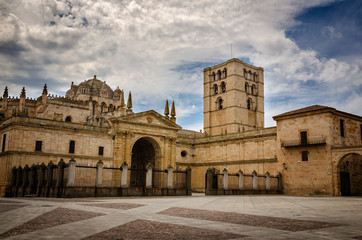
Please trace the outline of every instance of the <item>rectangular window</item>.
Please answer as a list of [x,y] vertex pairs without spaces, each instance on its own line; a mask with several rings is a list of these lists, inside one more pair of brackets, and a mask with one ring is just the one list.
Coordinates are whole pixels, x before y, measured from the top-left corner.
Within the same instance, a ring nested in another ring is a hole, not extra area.
[[73,141],[70,141],[69,146],[69,153],[74,153],[75,151],[75,141],[71,140]]
[[3,134],[3,138],[2,147],[2,152],[6,151],[5,150],[6,142],[6,134]]
[[307,132],[305,131],[301,131],[303,132],[300,132],[301,141],[301,145],[307,145]]
[[345,136],[344,131],[344,120],[342,119],[340,119],[340,134],[343,138]]
[[42,151],[42,141],[36,141],[35,147],[35,151]]
[[104,147],[100,146],[99,147],[98,155],[100,156],[103,156]]
[[308,161],[308,156],[309,152],[307,151],[302,151],[302,161]]

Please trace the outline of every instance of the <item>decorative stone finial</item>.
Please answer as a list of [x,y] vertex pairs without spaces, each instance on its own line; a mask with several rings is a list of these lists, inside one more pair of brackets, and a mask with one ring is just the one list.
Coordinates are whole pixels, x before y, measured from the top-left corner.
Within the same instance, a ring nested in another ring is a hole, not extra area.
[[164,110],[164,114],[167,118],[169,114],[169,107],[168,100],[166,100],[165,108]]
[[42,95],[46,95],[46,97],[48,93],[47,89],[47,85],[45,83],[43,90]]
[[172,102],[171,113],[171,121],[176,122],[176,116],[175,118],[176,114],[176,113],[174,101]]
[[25,87],[23,87],[22,90],[20,97],[26,97],[26,94]]
[[132,101],[131,90],[129,93],[127,105],[127,111],[130,112],[132,111]]
[[171,112],[171,116],[174,117],[176,116],[176,113],[174,101],[172,103]]
[[120,95],[120,99],[121,103],[120,104],[123,109],[125,104],[124,99],[124,91],[122,90]]
[[8,96],[8,89],[6,85],[3,96],[3,99],[6,99]]
[[94,75],[94,80],[96,80],[96,75]]

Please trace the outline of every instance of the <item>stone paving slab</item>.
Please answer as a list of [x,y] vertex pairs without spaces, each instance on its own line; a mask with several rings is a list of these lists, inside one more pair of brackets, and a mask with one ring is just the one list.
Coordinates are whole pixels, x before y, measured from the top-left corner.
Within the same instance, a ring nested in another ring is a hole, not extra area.
[[[62,199],[34,198],[24,198],[0,199],[0,206],[8,204],[23,207],[0,212],[0,234],[13,231],[26,229],[31,231],[9,237],[5,239],[45,239],[74,240],[78,239],[111,236],[120,229],[129,233],[127,239],[147,239],[156,238],[162,233],[162,229],[166,229],[158,239],[169,235],[171,240],[174,235],[166,234],[166,230],[175,232],[175,239],[193,239],[202,238],[213,231],[221,236],[220,239],[237,237],[243,239],[362,239],[362,198],[334,197],[299,197],[278,195],[272,196],[205,196],[198,194],[194,197],[149,197]],[[66,214],[65,221],[60,224],[40,227],[45,221],[46,225],[58,216],[46,214],[60,208],[70,212],[83,211],[84,215],[95,214],[94,217],[82,220],[72,221],[71,214]],[[173,212],[167,215],[157,213],[179,209],[178,213]],[[324,223],[323,228],[315,228],[316,224]],[[18,203],[7,203],[1,201],[12,201]],[[219,215],[219,218],[215,219],[212,215]],[[304,226],[300,229],[299,223]],[[36,222],[42,218],[42,222]],[[275,224],[282,227],[274,227]],[[292,227],[287,224],[293,223]]]
[[0,213],[12,210],[26,206],[28,205],[24,204],[0,204]]
[[83,204],[81,205],[97,207],[107,208],[111,208],[123,210],[126,210],[139,207],[144,206],[143,204],[127,203],[96,203],[92,204]]
[[14,228],[0,235],[0,239],[8,237],[22,234],[34,231],[48,228],[59,225],[82,220],[102,215],[97,213],[83,211],[79,210],[75,210],[64,208],[57,208],[53,210],[43,214],[33,219]]
[[136,220],[125,224],[108,230],[89,237],[84,238],[84,240],[99,240],[128,239],[136,240],[137,239],[156,239],[161,240],[184,239],[197,239],[201,240],[218,239],[239,239],[245,237],[244,235],[240,235],[213,230],[208,230],[191,227],[182,226],[174,224],[162,223],[153,221],[143,220]]
[[335,227],[342,226],[341,224],[336,224],[332,223],[311,221],[290,219],[286,218],[275,217],[259,216],[247,214],[229,213],[222,212],[218,211],[213,211],[199,210],[184,208],[179,208],[173,207],[158,213],[161,214],[182,217],[189,218],[193,218],[203,220],[209,220],[223,222],[246,225],[265,227],[272,228],[289,231],[302,231],[315,229]]

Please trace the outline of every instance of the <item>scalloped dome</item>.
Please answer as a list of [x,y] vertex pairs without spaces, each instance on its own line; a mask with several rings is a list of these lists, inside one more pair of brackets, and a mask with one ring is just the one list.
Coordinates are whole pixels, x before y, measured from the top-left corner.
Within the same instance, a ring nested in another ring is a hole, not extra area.
[[77,85],[72,84],[71,89],[67,91],[66,96],[66,97],[70,98],[74,98],[77,99],[79,95],[83,95],[107,98],[108,99],[113,99],[113,93],[114,93],[110,86],[104,81],[102,81],[96,78],[96,75],[94,75],[94,78],[86,80]]

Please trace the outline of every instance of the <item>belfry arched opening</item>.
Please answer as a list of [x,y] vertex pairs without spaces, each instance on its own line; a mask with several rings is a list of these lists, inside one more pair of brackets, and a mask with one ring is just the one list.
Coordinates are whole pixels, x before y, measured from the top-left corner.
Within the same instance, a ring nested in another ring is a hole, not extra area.
[[158,157],[158,149],[159,147],[156,141],[150,138],[143,137],[137,140],[133,146],[132,150],[131,173],[131,179],[130,183],[131,187],[145,187],[146,181],[146,168],[147,164],[151,164],[153,168],[157,167],[157,163],[160,161],[156,161]]
[[342,196],[362,196],[362,184],[361,186],[362,178],[362,157],[360,154],[352,153],[348,154],[341,158],[338,164],[338,168],[340,180],[340,192]]

